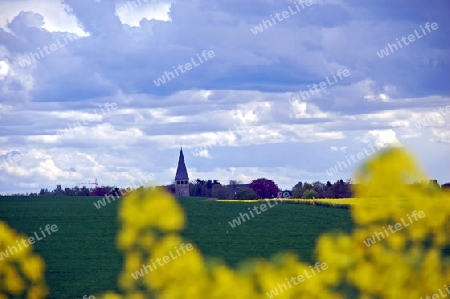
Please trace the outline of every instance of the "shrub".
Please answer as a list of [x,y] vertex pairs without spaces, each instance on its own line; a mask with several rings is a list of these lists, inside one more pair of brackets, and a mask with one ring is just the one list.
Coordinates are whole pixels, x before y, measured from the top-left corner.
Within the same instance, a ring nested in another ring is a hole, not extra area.
[[234,199],[239,200],[256,200],[259,198],[257,194],[251,189],[241,189],[243,190],[239,190],[234,197]]
[[212,197],[220,199],[231,199],[233,198],[233,194],[232,189],[230,186],[223,186],[219,184],[217,184],[212,186]]
[[309,190],[305,190],[302,196],[303,199],[308,199],[317,198],[317,192],[313,189],[307,189]]
[[300,188],[298,188],[294,190],[292,194],[292,197],[290,198],[302,198],[303,192],[304,191]]

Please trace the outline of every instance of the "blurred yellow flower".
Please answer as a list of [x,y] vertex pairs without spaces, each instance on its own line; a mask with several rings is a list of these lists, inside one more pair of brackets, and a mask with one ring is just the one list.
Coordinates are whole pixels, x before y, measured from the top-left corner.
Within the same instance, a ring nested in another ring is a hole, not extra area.
[[45,266],[43,260],[38,256],[32,253],[32,245],[26,246],[19,242],[27,237],[18,234],[5,223],[0,220],[0,298],[7,298],[10,296],[17,296],[35,299],[44,298],[48,294],[44,279]]

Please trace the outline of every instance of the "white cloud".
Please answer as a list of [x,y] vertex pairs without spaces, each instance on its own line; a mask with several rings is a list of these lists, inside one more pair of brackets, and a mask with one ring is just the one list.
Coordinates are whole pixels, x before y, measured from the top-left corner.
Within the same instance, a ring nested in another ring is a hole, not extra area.
[[3,80],[6,76],[7,75],[9,70],[9,66],[7,62],[3,61],[0,61],[0,80]]
[[290,110],[289,117],[298,118],[326,118],[330,116],[326,113],[322,112],[317,106],[311,103],[304,102],[298,101],[291,101],[292,109]]
[[343,151],[343,152],[348,148],[344,146],[340,147],[332,146],[329,148],[333,151]]
[[432,128],[432,132],[434,137],[433,136],[432,141],[435,141],[443,143],[449,143],[450,145],[450,132],[449,128],[445,129],[440,129]]
[[148,0],[136,0],[132,1],[121,2],[116,4],[116,13],[122,23],[131,26],[138,27],[141,20],[145,18],[148,20],[170,21],[170,9],[172,4],[163,2],[155,1],[154,0],[150,2],[150,4]]
[[208,150],[206,149],[204,149],[199,152],[199,156],[205,158],[211,158],[211,157]]
[[393,129],[389,129],[387,130],[371,130],[364,134],[364,136],[362,139],[363,142],[372,144],[376,146],[382,147],[389,146],[393,146],[397,147],[402,145],[398,139],[396,137],[396,133]]
[[69,15],[67,12],[71,8],[67,5],[62,4],[62,1],[48,0],[41,0],[37,1],[31,0],[5,0],[0,3],[0,10],[2,13],[2,17],[0,20],[0,28],[2,28],[9,32],[7,26],[7,22],[9,22],[21,12],[24,11],[32,11],[40,14],[43,16],[44,20],[43,28],[50,32],[57,32],[57,31],[74,33],[80,36],[85,36],[89,35],[79,27],[76,19],[73,15]]

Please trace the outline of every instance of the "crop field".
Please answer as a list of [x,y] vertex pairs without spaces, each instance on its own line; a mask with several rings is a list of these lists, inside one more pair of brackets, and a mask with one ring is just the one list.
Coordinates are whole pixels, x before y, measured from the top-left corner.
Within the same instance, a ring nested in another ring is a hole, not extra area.
[[[291,204],[303,204],[320,206],[327,207],[339,208],[348,209],[354,204],[357,199],[353,198],[321,198],[312,200],[310,199],[286,198],[275,198],[271,199],[264,199],[270,201],[282,201],[282,203]],[[220,202],[253,202],[250,200],[220,200]]]
[[[34,250],[46,260],[46,280],[51,292],[49,298],[78,298],[110,290],[116,290],[117,279],[122,267],[122,255],[115,247],[115,239],[118,228],[117,215],[120,199],[99,209],[94,208],[93,202],[100,199],[92,197],[0,197],[0,219],[19,232],[28,236],[32,236],[47,224],[57,224],[58,231],[47,236],[34,244]],[[237,266],[239,262],[249,258],[269,258],[274,254],[281,251],[297,252],[303,261],[310,262],[315,261],[313,249],[317,237],[322,233],[335,230],[348,232],[353,228],[349,209],[335,209],[305,204],[279,203],[258,214],[254,212],[252,217],[248,209],[263,204],[259,202],[225,202],[209,201],[204,198],[189,197],[179,199],[187,214],[188,224],[182,236],[197,244],[205,256],[219,258],[233,266]],[[250,218],[233,228],[229,223],[240,217],[240,213],[247,213]]]

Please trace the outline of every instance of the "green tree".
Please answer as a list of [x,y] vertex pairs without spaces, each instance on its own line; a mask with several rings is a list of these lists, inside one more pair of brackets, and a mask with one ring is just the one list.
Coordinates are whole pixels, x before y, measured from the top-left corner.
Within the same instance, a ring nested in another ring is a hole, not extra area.
[[302,198],[303,193],[303,189],[301,188],[297,188],[296,190],[295,188],[292,194],[292,198]]
[[207,193],[206,181],[198,179],[197,179],[193,181],[193,187],[190,187],[190,192],[191,196],[197,196],[204,197],[208,196]]
[[45,189],[41,188],[40,193],[39,191],[39,196],[44,196],[49,194],[49,192],[47,188]]
[[54,189],[52,193],[54,194],[52,195],[62,195],[64,194],[64,190],[63,192],[61,185],[57,185],[56,189]]
[[318,181],[312,183],[314,191],[316,191],[317,195],[316,198],[322,198],[326,197],[326,185]]
[[74,192],[73,189],[69,188],[66,187],[64,190],[64,195],[67,196],[72,196],[76,194]]
[[234,199],[239,200],[256,200],[259,198],[255,191],[251,189],[241,189],[243,190],[239,190],[234,197]]
[[309,183],[305,182],[306,183],[299,182],[294,186],[293,191],[292,198],[302,198],[303,195],[306,190],[313,189],[313,185]]
[[79,196],[89,196],[90,191],[89,190],[86,186],[84,186],[80,189],[80,193]]
[[229,185],[237,185],[242,184],[242,182],[238,180],[229,180]]
[[302,196],[303,199],[308,199],[317,198],[317,192],[313,189],[309,189],[305,190]]
[[232,188],[229,186],[223,186],[219,184],[216,184],[212,186],[212,197],[220,199],[232,199],[233,197]]
[[292,192],[293,192],[298,189],[300,189],[304,186],[303,185],[302,181],[300,181],[292,188]]

